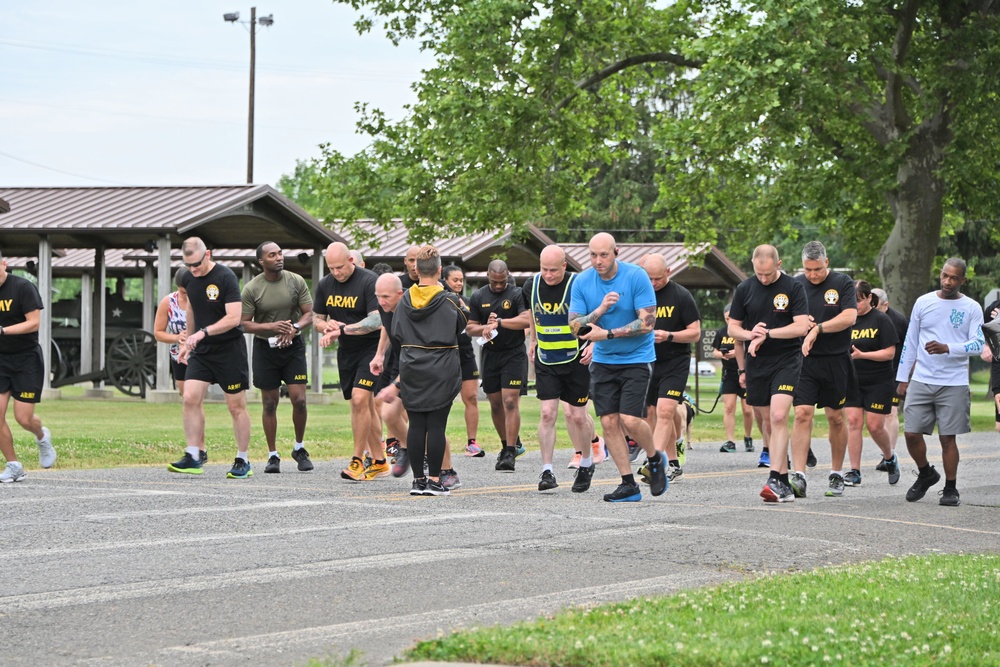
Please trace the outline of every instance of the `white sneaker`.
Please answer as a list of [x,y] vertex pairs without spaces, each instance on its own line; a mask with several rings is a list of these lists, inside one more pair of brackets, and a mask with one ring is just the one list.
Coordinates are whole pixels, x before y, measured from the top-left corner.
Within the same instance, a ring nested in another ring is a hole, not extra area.
[[20,463],[12,462],[8,462],[3,472],[0,472],[0,483],[9,483],[21,481],[25,478],[25,473]]
[[598,436],[598,441],[592,444],[592,456],[594,464],[598,464],[604,461],[606,457],[605,441],[602,436]]
[[55,463],[57,456],[51,440],[51,433],[47,427],[43,427],[43,437],[36,441],[39,449],[39,461],[42,468],[51,468]]

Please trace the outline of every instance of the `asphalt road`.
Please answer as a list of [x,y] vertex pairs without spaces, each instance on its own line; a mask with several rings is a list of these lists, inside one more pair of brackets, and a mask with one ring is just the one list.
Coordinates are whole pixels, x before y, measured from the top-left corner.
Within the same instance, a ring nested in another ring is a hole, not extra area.
[[570,493],[569,449],[557,451],[558,490],[538,494],[539,455],[533,451],[518,460],[517,473],[495,473],[492,459],[455,458],[464,486],[447,498],[410,497],[408,480],[390,478],[354,484],[338,478],[345,461],[319,462],[314,473],[298,473],[289,459],[281,475],[265,475],[260,459],[250,481],[226,480],[227,465],[212,463],[202,477],[169,474],[164,467],[71,471],[30,471],[25,481],[0,487],[0,523],[3,527],[0,605],[4,665],[297,665],[312,657],[343,656],[356,647],[369,665],[386,664],[417,640],[461,627],[515,622],[566,607],[668,592],[762,574],[915,553],[1000,551],[1000,436],[994,432],[960,437],[962,507],[939,507],[935,487],[921,503],[904,502],[915,466],[902,453],[903,478],[894,488],[875,470],[875,447],[867,444],[862,483],[838,499],[824,498],[829,447],[813,441],[821,465],[809,474],[810,496],[785,505],[764,505],[757,495],[767,474],[756,467],[757,454],[719,454],[717,444],[699,444],[689,455],[685,476],[658,499],[645,494],[640,504],[606,504],[600,498],[618,482],[611,462],[600,465],[589,493]]

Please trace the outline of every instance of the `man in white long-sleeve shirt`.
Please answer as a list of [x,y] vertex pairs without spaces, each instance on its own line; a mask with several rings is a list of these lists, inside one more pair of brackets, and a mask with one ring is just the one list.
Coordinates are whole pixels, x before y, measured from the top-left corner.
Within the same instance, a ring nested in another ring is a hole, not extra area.
[[940,505],[959,506],[960,498],[956,485],[959,457],[956,435],[971,432],[968,358],[979,354],[985,345],[982,331],[983,315],[976,301],[960,293],[960,288],[966,281],[966,263],[958,258],[949,258],[940,273],[940,289],[920,297],[914,304],[897,374],[898,393],[904,400],[904,431],[907,448],[919,470],[918,478],[907,492],[906,501],[914,502],[923,498],[927,491],[940,481],[940,474],[928,462],[924,434],[930,434],[937,423],[946,481],[940,499]]

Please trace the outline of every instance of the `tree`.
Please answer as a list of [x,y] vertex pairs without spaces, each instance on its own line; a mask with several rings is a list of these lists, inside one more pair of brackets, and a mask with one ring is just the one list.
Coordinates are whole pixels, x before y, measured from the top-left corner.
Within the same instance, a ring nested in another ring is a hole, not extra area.
[[[651,112],[659,157],[659,227],[683,234],[690,246],[724,237],[745,247],[785,236],[794,221],[839,235],[861,264],[877,255],[877,268],[894,302],[907,309],[926,286],[945,214],[988,219],[999,201],[995,186],[1000,158],[996,104],[1000,90],[1000,3],[990,0],[905,0],[875,4],[861,0],[679,1],[667,4],[643,0],[479,0],[475,2],[339,0],[362,11],[358,30],[370,31],[378,20],[391,40],[416,39],[438,59],[415,86],[419,98],[396,123],[362,104],[360,127],[374,138],[370,149],[349,159],[329,150],[319,164],[343,176],[325,192],[329,213],[344,219],[404,217],[416,237],[523,225],[536,220],[578,221],[590,197],[586,187],[601,167],[624,161],[643,112]],[[656,93],[670,88],[670,107]]]

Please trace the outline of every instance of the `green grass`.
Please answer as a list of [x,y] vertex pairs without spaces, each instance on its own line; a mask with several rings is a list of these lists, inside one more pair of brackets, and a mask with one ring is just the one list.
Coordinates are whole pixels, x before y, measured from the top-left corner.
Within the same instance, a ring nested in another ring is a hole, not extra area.
[[[86,399],[82,397],[84,386],[63,388],[63,399],[42,401],[35,410],[52,431],[62,468],[115,467],[125,465],[160,465],[176,456],[184,443],[180,404],[151,404],[116,393],[113,399]],[[350,457],[353,442],[347,403],[341,399],[339,390],[326,390],[336,397],[331,405],[310,405],[306,441],[311,456],[319,460]],[[235,448],[230,417],[224,403],[206,403],[206,439],[213,462],[226,460]],[[696,449],[699,442],[716,444],[724,441],[721,400],[712,414],[699,414],[693,423],[692,436]],[[986,385],[973,385],[972,425],[975,431],[993,431],[995,422],[993,402],[986,396]],[[530,448],[537,447],[537,427],[540,409],[538,400],[529,395],[521,399],[522,441]],[[14,423],[13,410],[8,408],[8,419],[19,455],[28,467],[37,466],[37,450],[33,445],[33,438]],[[261,409],[259,399],[248,402],[252,426],[251,459],[263,459],[266,447],[260,424]],[[462,403],[458,401],[453,407],[449,421],[448,434],[454,452],[461,452],[466,440]],[[491,451],[499,450],[499,439],[492,425],[488,402],[480,403],[479,443]],[[290,406],[284,399],[278,413],[278,441],[281,452],[289,448],[292,434]],[[716,378],[701,378],[698,402],[703,409],[710,409],[719,387]],[[828,429],[822,410],[817,410],[814,437],[825,437]],[[569,446],[568,436],[561,418],[557,427],[557,442],[560,447]],[[736,429],[743,429],[738,415]]]
[[751,581],[694,590],[667,597],[639,599],[587,609],[566,610],[550,617],[506,627],[474,629],[420,643],[405,656],[413,660],[468,661],[517,665],[608,666],[823,665],[1000,665],[1000,624],[995,622],[1000,605],[1000,555],[912,557],[821,569],[811,572],[770,576]]

